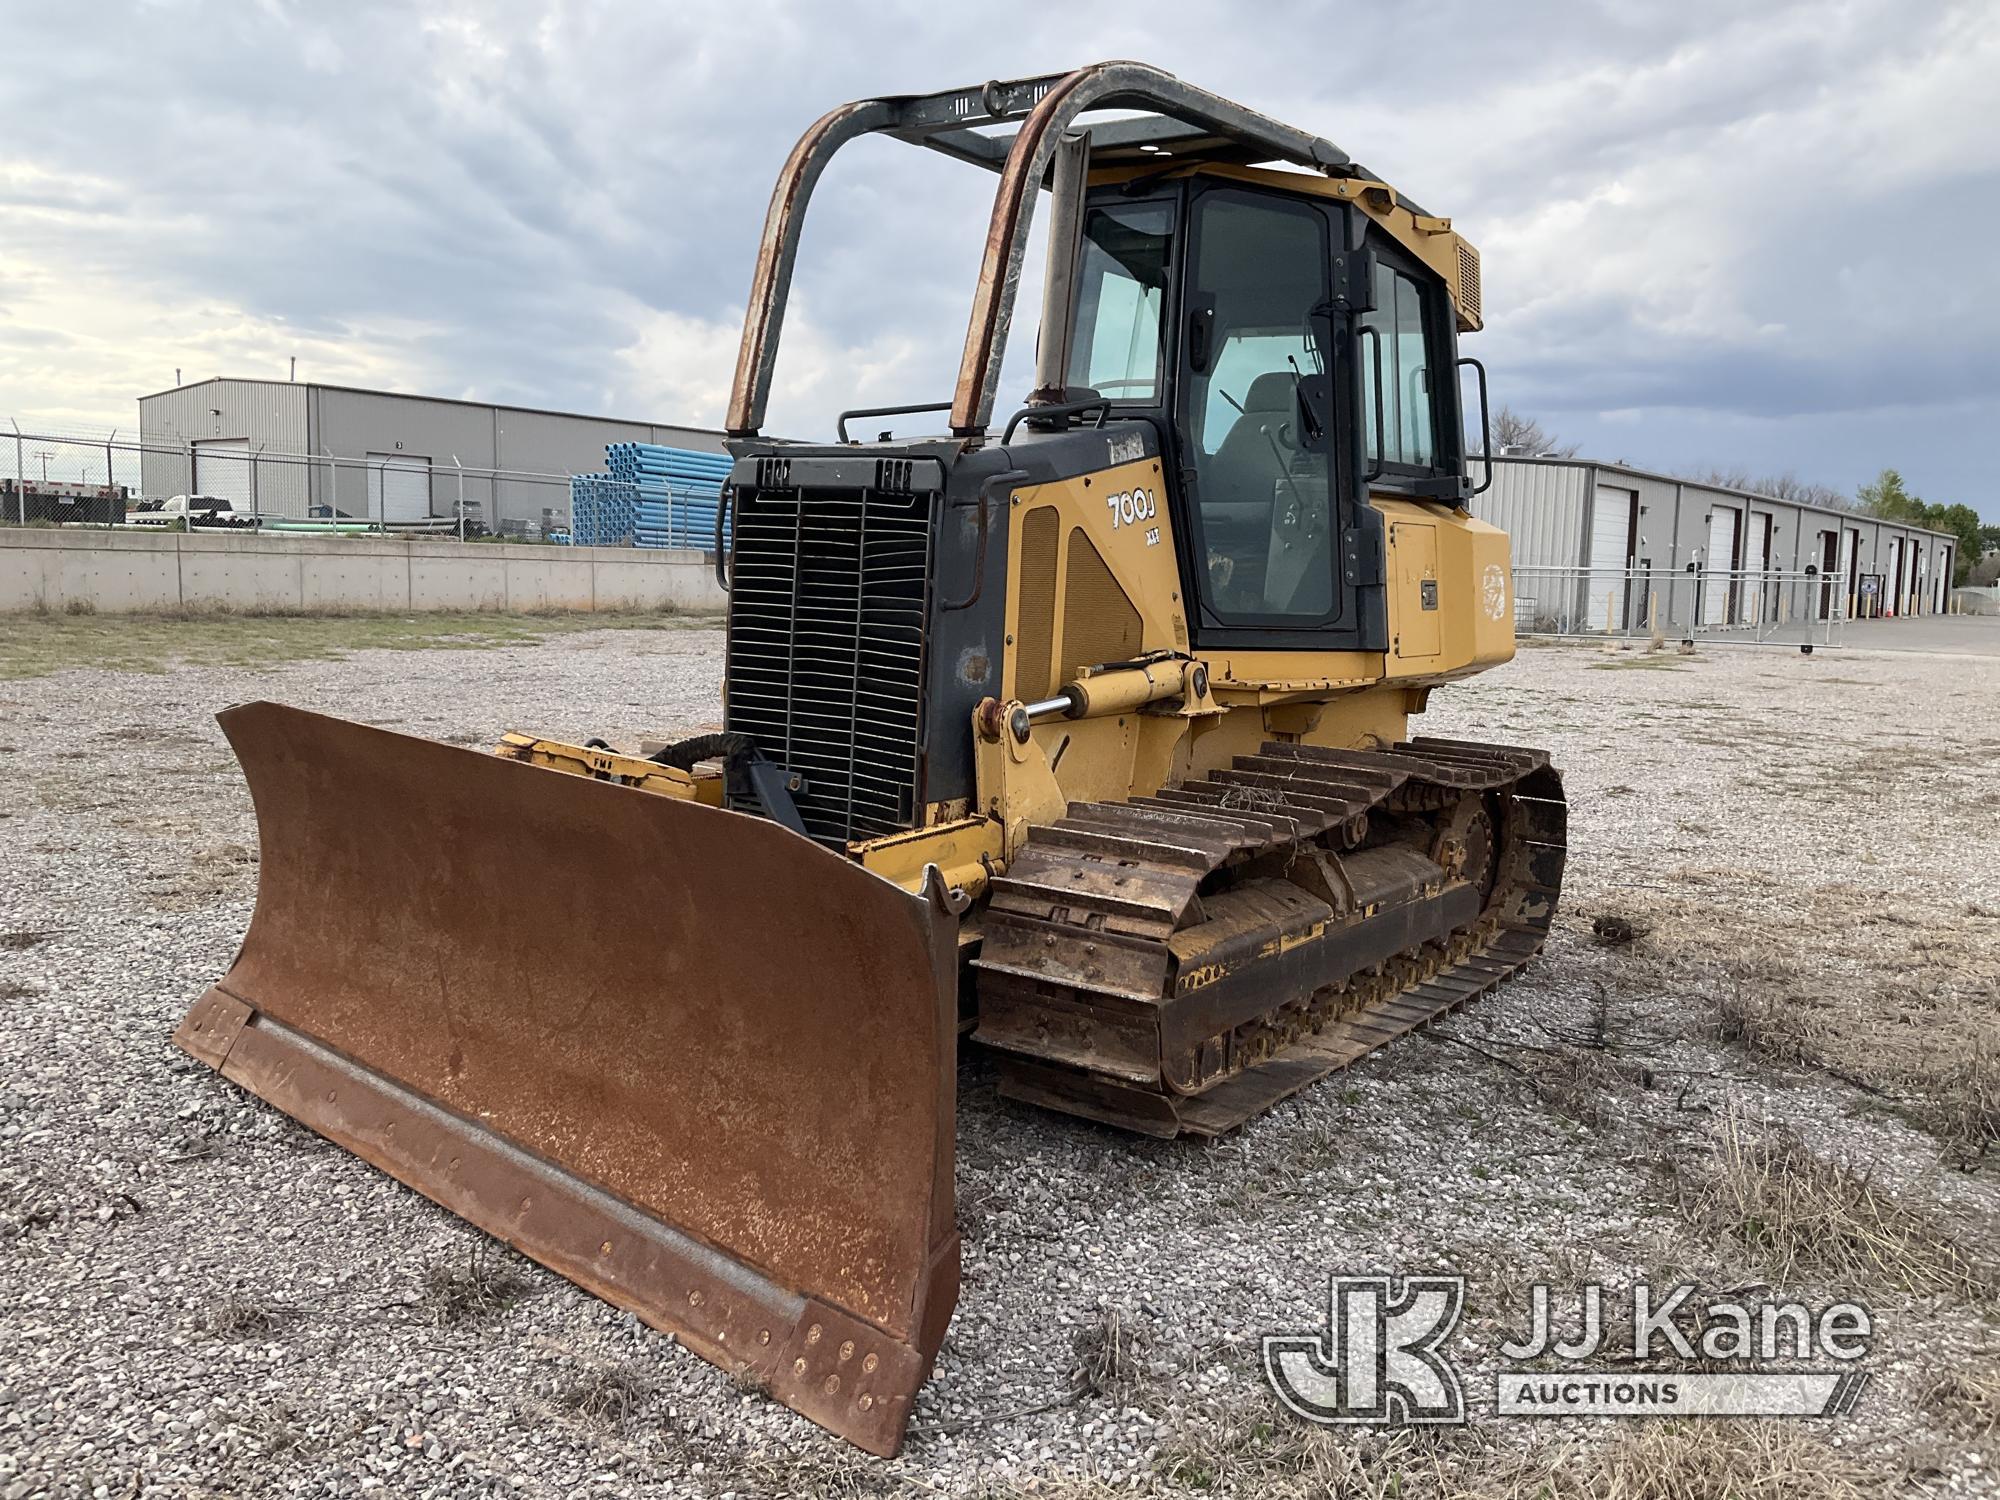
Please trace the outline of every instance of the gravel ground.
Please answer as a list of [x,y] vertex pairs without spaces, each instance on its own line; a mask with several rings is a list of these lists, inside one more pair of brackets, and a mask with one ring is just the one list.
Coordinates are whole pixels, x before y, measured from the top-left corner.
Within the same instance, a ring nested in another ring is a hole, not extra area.
[[[977,1059],[962,1066],[958,1183],[965,1291],[903,1459],[869,1461],[621,1314],[513,1255],[185,1059],[166,1040],[189,1001],[228,965],[255,895],[255,825],[212,710],[258,695],[474,746],[511,727],[620,741],[696,728],[715,714],[721,635],[684,624],[471,652],[374,652],[271,669],[183,665],[160,675],[82,670],[0,686],[0,1348],[0,1500],[46,1495],[609,1495],[1076,1491],[1089,1478],[1152,1489],[1278,1490],[1297,1479],[1255,1364],[1258,1336],[1319,1325],[1329,1271],[1460,1269],[1473,1281],[1459,1352],[1480,1368],[1529,1281],[1688,1275],[1716,1288],[1752,1284],[1769,1270],[1689,1203],[1723,1124],[1783,1122],[1820,1158],[1868,1169],[1930,1244],[1990,1262],[2000,1223],[1995,1177],[1905,1082],[1821,1065],[1836,1042],[1934,1040],[1946,1061],[1992,1042],[2000,955],[1999,659],[1739,651],[1650,659],[1577,648],[1525,649],[1512,665],[1438,694],[1425,731],[1552,747],[1571,789],[1570,886],[1546,960],[1433,1035],[1411,1037],[1214,1146],[1142,1141],[1004,1104]],[[1845,1455],[1920,1493],[1992,1491],[1994,1410],[1936,1395],[1939,1374],[1995,1368],[1990,1293],[1836,1284],[1807,1268],[1782,1288],[1811,1302],[1858,1294],[1877,1310],[1873,1387],[1837,1440]],[[1430,1480],[1473,1486],[1558,1439],[1551,1427],[1476,1414],[1472,1427],[1419,1453]],[[1726,1042],[1726,1007],[1765,1002],[1823,1018],[1819,1054]],[[1636,943],[1594,941],[1602,917],[1634,923]],[[1098,1359],[1114,1314],[1119,1369]],[[1612,1441],[1601,1424],[1559,1438]]]

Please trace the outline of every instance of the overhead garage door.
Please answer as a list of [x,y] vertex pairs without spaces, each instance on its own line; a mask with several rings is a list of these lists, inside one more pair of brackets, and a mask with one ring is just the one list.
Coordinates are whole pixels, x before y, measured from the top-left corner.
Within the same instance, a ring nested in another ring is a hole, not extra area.
[[225,440],[197,440],[194,444],[193,493],[217,497],[228,501],[233,509],[251,510],[251,487],[248,440],[243,439]]
[[1739,512],[1732,508],[1717,505],[1710,515],[1709,539],[1706,554],[1701,620],[1704,625],[1724,625],[1730,622],[1729,604],[1732,580],[1730,574],[1735,565]]
[[1626,621],[1633,516],[1637,497],[1633,491],[1600,486],[1596,489],[1591,530],[1590,573],[1588,580],[1585,614],[1588,629],[1598,630],[1622,628]]
[[367,457],[369,484],[369,518],[390,522],[422,520],[430,517],[430,461],[427,457],[405,454],[368,453]]

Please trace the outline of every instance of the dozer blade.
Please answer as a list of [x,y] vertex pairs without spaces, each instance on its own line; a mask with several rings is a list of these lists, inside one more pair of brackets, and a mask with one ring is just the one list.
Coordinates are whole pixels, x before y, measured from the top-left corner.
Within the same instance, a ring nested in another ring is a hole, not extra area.
[[259,702],[219,715],[251,786],[263,849],[257,907],[235,964],[182,1021],[175,1042],[237,1083],[482,1228],[869,1451],[893,1455],[956,1302],[959,1252],[953,1213],[955,926],[936,898],[918,899],[772,822]]

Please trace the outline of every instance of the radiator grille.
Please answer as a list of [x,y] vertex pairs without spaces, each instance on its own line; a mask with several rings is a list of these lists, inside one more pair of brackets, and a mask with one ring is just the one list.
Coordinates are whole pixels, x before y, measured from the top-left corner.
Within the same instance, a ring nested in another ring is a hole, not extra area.
[[805,778],[794,798],[810,836],[832,847],[914,826],[917,801],[933,494],[814,488],[749,490],[737,498],[726,689],[726,726],[752,736],[767,755]]
[[1053,669],[1055,593],[1057,577],[1057,546],[1060,530],[1058,509],[1051,504],[1029,509],[1021,523],[1021,555],[1017,570],[1019,582],[1019,639],[1014,651],[1015,668],[1014,694],[1027,702],[1045,699],[1052,692],[1051,677]]
[[1471,247],[1462,243],[1458,246],[1459,268],[1459,301],[1468,321],[1476,327],[1483,324],[1480,265],[1479,254]]

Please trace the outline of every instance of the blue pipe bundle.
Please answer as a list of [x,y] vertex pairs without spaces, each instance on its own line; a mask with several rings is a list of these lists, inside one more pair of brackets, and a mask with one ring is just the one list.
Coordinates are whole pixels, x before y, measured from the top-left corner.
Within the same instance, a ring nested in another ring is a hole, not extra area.
[[607,459],[611,478],[632,487],[636,495],[633,516],[633,542],[641,548],[692,548],[712,552],[715,548],[715,528],[722,487],[733,465],[729,455],[647,444],[607,444]]
[[639,495],[635,485],[609,475],[572,475],[570,541],[575,546],[634,546]]

